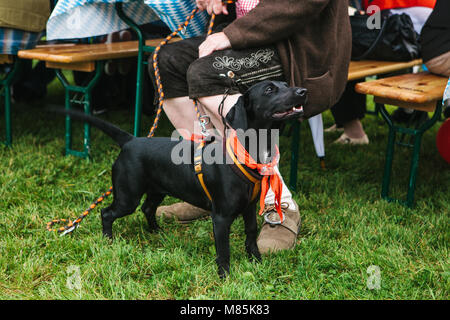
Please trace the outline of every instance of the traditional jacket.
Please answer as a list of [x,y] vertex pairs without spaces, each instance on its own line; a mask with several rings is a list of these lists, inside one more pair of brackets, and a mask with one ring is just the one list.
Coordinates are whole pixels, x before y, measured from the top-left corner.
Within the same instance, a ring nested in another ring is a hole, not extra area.
[[285,76],[290,85],[308,88],[308,102],[304,109],[306,117],[311,117],[329,108],[337,102],[344,90],[347,82],[348,70],[351,53],[351,31],[348,13],[348,2],[341,0],[261,0],[259,4],[245,16],[234,21],[223,30],[229,39],[233,49],[242,49],[276,44]]
[[50,0],[0,0],[0,27],[19,29],[31,32],[39,32],[44,30],[48,19],[50,15]]

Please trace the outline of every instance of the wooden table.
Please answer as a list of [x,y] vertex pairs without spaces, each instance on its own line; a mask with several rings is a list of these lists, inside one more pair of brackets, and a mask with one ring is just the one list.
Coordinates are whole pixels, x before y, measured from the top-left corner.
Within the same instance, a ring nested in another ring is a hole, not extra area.
[[[24,59],[34,59],[46,62],[47,67],[56,69],[57,76],[65,88],[65,105],[66,109],[70,109],[72,104],[78,104],[83,106],[85,113],[90,114],[91,92],[98,81],[103,71],[104,60],[106,60],[134,57],[141,55],[141,46],[138,41],[129,41],[127,42],[118,42],[106,44],[76,44],[42,45],[30,50],[21,50],[18,54],[19,58]],[[66,116],[66,122],[65,145],[65,153],[86,158],[90,157],[90,124],[84,123],[84,146],[82,151],[72,149],[72,126],[70,117]],[[62,70],[67,70],[89,72],[95,72],[93,78],[85,85],[71,85],[62,73]],[[142,95],[142,77],[137,77],[136,86],[138,89],[136,92],[134,135],[138,136],[140,131]],[[163,39],[153,39],[145,41],[145,47],[150,53]],[[71,95],[75,96],[81,93],[82,99],[71,98]],[[138,68],[142,69],[143,61],[138,61]]]

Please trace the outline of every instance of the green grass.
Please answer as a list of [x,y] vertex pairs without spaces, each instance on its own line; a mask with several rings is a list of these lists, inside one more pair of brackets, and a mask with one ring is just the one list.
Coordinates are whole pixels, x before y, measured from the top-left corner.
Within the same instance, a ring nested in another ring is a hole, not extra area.
[[[379,199],[388,128],[380,118],[368,116],[362,121],[371,140],[370,146],[337,146],[330,144],[339,134],[326,134],[327,171],[322,171],[316,158],[308,125],[302,126],[298,187],[295,198],[299,205],[303,222],[296,249],[263,257],[262,264],[248,262],[244,249],[243,221],[240,217],[233,225],[231,236],[231,274],[224,282],[217,277],[211,221],[205,219],[184,227],[172,221],[160,221],[161,233],[151,234],[147,233],[145,220],[141,211],[115,222],[114,228],[116,239],[111,243],[102,237],[99,210],[94,210],[73,235],[62,237],[44,230],[46,223],[54,218],[75,218],[98,196],[110,186],[110,167],[118,152],[112,141],[97,130],[93,130],[91,162],[63,155],[64,139],[64,119],[43,112],[43,103],[30,105],[15,105],[13,115],[14,141],[13,149],[0,148],[0,299],[449,299],[449,242],[450,174],[449,165],[439,157],[435,144],[436,126],[424,136],[416,195],[416,206],[413,210]],[[405,197],[409,159],[409,152],[399,150],[394,163],[393,192],[398,197]],[[118,109],[102,117],[127,129],[131,128],[132,112]],[[290,137],[282,136],[281,141],[281,170],[287,181],[289,171]],[[381,272],[381,289],[368,289],[368,268],[373,265],[378,266]],[[53,83],[46,103],[62,104],[63,94],[61,87]],[[67,281],[73,279],[73,266],[79,270],[81,288],[68,289]],[[168,135],[172,129],[164,118],[157,135]],[[323,118],[327,127],[333,122],[328,111]],[[152,119],[144,117],[145,127],[150,126]],[[165,203],[173,203],[176,199],[166,198]],[[102,207],[111,202],[108,198]]]

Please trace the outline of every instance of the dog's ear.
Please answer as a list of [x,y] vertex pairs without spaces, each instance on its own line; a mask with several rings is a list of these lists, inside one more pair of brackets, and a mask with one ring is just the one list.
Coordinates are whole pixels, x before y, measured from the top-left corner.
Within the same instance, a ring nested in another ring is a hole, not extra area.
[[240,129],[246,130],[248,128],[247,115],[246,105],[247,101],[247,96],[246,95],[239,97],[239,98],[235,105],[230,109],[225,118],[228,124],[235,130]]

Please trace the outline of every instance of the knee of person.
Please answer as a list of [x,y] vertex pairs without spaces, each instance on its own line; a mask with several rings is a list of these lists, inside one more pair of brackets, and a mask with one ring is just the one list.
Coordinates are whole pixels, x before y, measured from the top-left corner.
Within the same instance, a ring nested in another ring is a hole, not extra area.
[[[163,70],[170,68],[170,67],[173,63],[173,58],[174,60],[173,54],[170,54],[169,49],[168,51],[165,47],[161,47],[161,48],[157,55],[157,61],[158,67],[160,70],[165,69]],[[154,74],[154,54],[151,54],[148,60],[149,70],[150,74]]]
[[199,80],[203,79],[207,79],[211,77],[211,75],[208,71],[204,66],[203,60],[204,59],[200,58],[191,63],[187,71],[187,80],[190,85],[197,83]]

